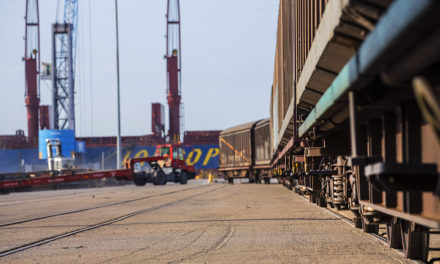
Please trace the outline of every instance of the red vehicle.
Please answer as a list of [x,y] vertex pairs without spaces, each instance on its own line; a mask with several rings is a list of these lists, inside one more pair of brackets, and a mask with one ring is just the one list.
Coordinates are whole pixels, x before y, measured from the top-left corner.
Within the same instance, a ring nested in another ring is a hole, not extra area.
[[158,162],[162,170],[167,176],[167,181],[179,182],[186,185],[187,180],[195,177],[195,168],[191,165],[187,165],[185,160],[183,147],[181,145],[169,144],[165,144],[163,145],[158,145],[156,151],[155,156],[159,157],[163,157],[164,159]]
[[194,166],[187,165],[184,156],[184,151],[182,145],[168,144],[158,145],[156,149],[155,156],[156,160],[150,161],[145,166],[148,168],[141,169],[140,167],[136,168],[136,172],[134,176],[134,181],[137,186],[142,186],[151,181],[155,185],[164,185],[169,181],[177,183],[186,184],[188,180],[195,177],[195,171]]

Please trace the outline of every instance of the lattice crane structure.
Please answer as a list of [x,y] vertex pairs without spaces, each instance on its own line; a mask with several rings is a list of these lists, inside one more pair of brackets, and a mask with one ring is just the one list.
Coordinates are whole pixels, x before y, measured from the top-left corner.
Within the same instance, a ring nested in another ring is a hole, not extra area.
[[77,30],[78,4],[78,0],[65,0],[64,7],[64,19],[63,23],[56,23],[52,25],[52,63],[53,67],[52,80],[52,106],[53,128],[62,130],[65,129],[75,130],[74,82],[75,66]]

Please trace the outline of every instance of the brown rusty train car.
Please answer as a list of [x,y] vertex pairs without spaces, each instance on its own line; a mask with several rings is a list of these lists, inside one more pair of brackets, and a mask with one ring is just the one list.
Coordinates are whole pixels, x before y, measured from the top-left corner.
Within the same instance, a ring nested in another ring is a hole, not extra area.
[[220,155],[220,159],[219,174],[223,176],[229,183],[233,183],[234,178],[249,178],[250,182],[260,183],[262,179],[266,183],[270,183],[271,172],[270,165],[271,152],[270,129],[270,119],[266,119],[247,123],[226,129],[220,133],[219,141]]
[[393,248],[401,248],[407,257],[426,261],[428,256],[430,230],[440,228],[440,39],[440,2],[436,0],[408,1],[404,0],[280,0],[274,73],[271,100],[271,132],[273,144],[271,162],[277,177],[287,186],[308,197],[319,206],[330,206],[352,211],[356,227],[363,228],[364,232],[377,233],[379,224],[387,224],[388,245]]

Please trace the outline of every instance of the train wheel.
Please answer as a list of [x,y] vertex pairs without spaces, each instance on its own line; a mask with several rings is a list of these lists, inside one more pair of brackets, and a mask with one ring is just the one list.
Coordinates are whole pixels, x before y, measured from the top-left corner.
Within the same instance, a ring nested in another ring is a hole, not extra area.
[[362,228],[365,233],[371,233],[378,234],[379,228],[379,224],[369,223],[368,224],[364,217],[362,217]]
[[257,184],[261,184],[261,177],[257,174],[255,177],[255,183]]
[[316,203],[316,194],[314,193],[310,193],[309,198],[309,202],[312,203]]
[[387,243],[390,248],[401,249],[402,245],[400,225],[396,217],[393,217],[387,225],[386,227],[387,235]]
[[289,190],[293,190],[294,185],[294,181],[292,176],[289,176],[288,180],[289,182],[287,187]]
[[429,249],[429,229],[421,226],[419,226],[414,223],[408,221],[402,220],[400,225],[401,237],[401,241],[404,255],[408,258],[414,259],[418,259],[422,261],[426,261],[428,257]]
[[355,216],[353,220],[354,226],[356,228],[362,228],[362,218],[359,216]]
[[318,196],[316,200],[317,205],[320,207],[327,207],[327,204],[326,199],[327,198],[323,197]]

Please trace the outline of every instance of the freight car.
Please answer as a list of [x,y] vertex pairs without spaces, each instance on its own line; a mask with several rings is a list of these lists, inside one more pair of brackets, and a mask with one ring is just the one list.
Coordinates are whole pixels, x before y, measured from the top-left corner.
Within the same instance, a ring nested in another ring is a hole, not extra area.
[[270,183],[271,172],[270,165],[271,152],[270,135],[270,119],[268,118],[263,120],[252,122],[229,128],[221,132],[219,137],[220,159],[219,174],[223,176],[229,183],[233,183],[234,178],[249,178],[249,182],[260,183],[262,179],[266,184]]
[[435,0],[408,1],[404,0],[385,1],[369,0],[280,0],[275,64],[271,100],[271,132],[273,144],[271,164],[277,177],[287,186],[300,193],[308,195],[311,201],[321,206],[331,206],[341,209],[346,208],[353,212],[355,226],[361,228],[366,232],[377,233],[379,224],[386,224],[388,244],[392,248],[401,248],[407,257],[426,261],[428,256],[430,228],[440,228],[440,48],[440,2]]

